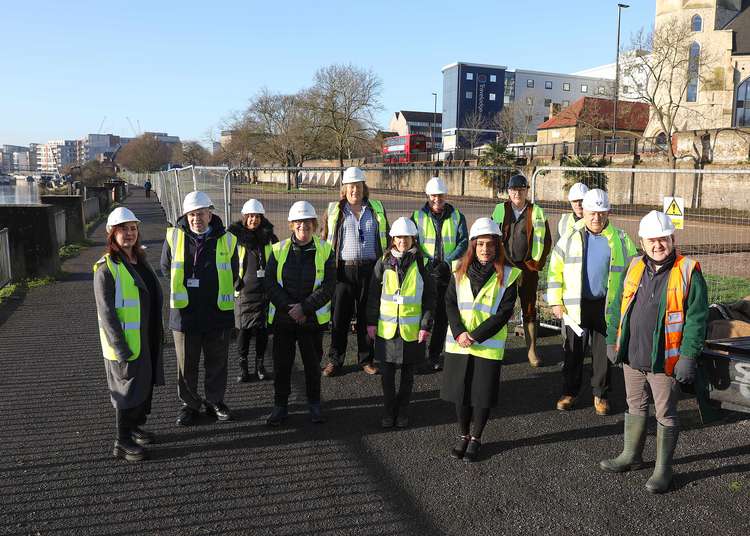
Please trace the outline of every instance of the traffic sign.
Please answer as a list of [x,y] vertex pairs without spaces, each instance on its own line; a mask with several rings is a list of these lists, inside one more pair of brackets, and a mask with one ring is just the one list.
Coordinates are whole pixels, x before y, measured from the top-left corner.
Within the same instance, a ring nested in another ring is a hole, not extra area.
[[684,223],[685,212],[684,205],[684,198],[680,197],[664,197],[663,202],[663,210],[665,214],[669,216],[675,226],[676,229],[684,229]]

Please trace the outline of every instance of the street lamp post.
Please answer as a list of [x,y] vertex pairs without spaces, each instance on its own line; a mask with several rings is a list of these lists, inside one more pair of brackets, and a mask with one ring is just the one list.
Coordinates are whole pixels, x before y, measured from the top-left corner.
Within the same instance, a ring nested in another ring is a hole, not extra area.
[[430,127],[430,135],[432,147],[433,153],[436,146],[433,132],[436,122],[436,117],[437,97],[437,93],[432,91],[432,95],[434,100],[433,116],[433,120]]
[[612,149],[613,153],[615,149],[616,127],[617,114],[619,95],[619,60],[620,38],[621,13],[623,8],[629,8],[630,6],[622,3],[618,3],[617,32],[616,55],[616,68],[614,90],[613,117],[612,130],[612,140],[613,145]]

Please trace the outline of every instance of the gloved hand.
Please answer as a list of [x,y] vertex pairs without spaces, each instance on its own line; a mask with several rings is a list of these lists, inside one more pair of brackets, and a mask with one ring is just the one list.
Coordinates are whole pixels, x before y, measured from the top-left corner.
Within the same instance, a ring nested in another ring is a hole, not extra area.
[[618,356],[618,349],[616,345],[610,345],[607,345],[607,357],[610,362],[614,365],[617,364]]
[[674,369],[674,378],[681,383],[690,384],[694,382],[696,374],[697,364],[695,359],[686,357],[680,357]]
[[367,327],[367,331],[368,337],[372,340],[374,340],[376,336],[377,327],[374,325],[368,325]]
[[420,330],[418,334],[418,343],[421,343],[426,342],[430,335],[430,332],[425,330]]

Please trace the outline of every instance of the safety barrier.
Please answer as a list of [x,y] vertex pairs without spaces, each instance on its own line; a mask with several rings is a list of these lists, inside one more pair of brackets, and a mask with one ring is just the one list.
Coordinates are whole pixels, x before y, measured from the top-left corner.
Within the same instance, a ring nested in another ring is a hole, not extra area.
[[12,278],[10,253],[9,236],[9,230],[6,228],[0,230],[0,289],[10,282]]
[[[709,284],[709,299],[716,302],[732,300],[750,293],[750,170],[738,169],[708,170],[653,168],[583,168],[545,166],[537,168],[532,175],[530,196],[545,209],[554,241],[558,238],[557,225],[562,215],[570,210],[565,186],[586,175],[589,182],[601,181],[607,188],[612,206],[611,222],[624,229],[638,244],[637,229],[640,218],[652,209],[664,209],[664,197],[677,197],[676,204],[684,218],[684,228],[677,232],[676,239],[680,251],[700,261]],[[275,225],[278,236],[286,234],[288,209],[296,200],[307,200],[315,206],[320,222],[329,202],[338,200],[343,169],[336,167],[284,168],[280,167],[205,168],[189,167],[145,175],[127,175],[130,182],[142,185],[146,177],[150,179],[170,222],[178,219],[183,196],[196,188],[210,195],[218,212],[226,223],[239,220],[241,207],[249,198],[257,198],[265,205],[266,217]],[[470,226],[476,218],[490,215],[496,203],[505,198],[504,189],[512,169],[495,167],[368,166],[363,168],[372,197],[382,201],[391,222],[401,216],[409,216],[425,202],[424,187],[431,176],[438,175],[447,183],[449,202],[461,210]],[[546,270],[541,274],[540,291],[546,289]]]

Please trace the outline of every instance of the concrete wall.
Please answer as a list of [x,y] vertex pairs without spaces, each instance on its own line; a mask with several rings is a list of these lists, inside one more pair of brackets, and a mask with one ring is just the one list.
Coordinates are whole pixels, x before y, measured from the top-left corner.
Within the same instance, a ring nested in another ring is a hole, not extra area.
[[55,232],[54,215],[60,209],[54,205],[0,205],[0,228],[9,228],[9,237],[12,273],[15,280],[31,277],[41,277],[56,274],[60,268],[59,249]]
[[66,238],[68,243],[80,242],[85,239],[85,220],[83,210],[83,205],[82,196],[52,195],[41,195],[40,199],[42,203],[53,205],[64,209],[66,214]]
[[104,186],[87,186],[85,196],[88,198],[95,197],[99,199],[99,212],[104,213],[108,210],[112,203],[111,188]]

